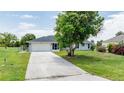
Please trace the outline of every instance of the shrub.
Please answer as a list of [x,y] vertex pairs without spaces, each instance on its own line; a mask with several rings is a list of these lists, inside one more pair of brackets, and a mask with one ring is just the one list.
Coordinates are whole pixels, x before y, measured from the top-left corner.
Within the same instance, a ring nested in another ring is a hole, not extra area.
[[124,55],[124,45],[122,44],[117,44],[119,45],[115,44],[109,44],[108,47],[108,52],[121,55]]
[[106,52],[106,47],[102,46],[98,46],[100,47],[97,47],[97,51],[100,52]]
[[114,52],[115,54],[124,55],[124,46],[116,48]]
[[91,50],[94,51],[95,47],[95,44],[92,44],[91,46]]
[[112,52],[113,54],[116,50],[116,48],[117,50],[120,46],[116,44],[113,44],[112,47]]
[[114,49],[117,49],[119,45],[115,44],[110,44],[106,47],[108,48],[108,52],[112,53],[116,50]]
[[113,49],[113,45],[111,44],[110,44],[106,47],[108,48],[108,52],[110,52],[111,53]]

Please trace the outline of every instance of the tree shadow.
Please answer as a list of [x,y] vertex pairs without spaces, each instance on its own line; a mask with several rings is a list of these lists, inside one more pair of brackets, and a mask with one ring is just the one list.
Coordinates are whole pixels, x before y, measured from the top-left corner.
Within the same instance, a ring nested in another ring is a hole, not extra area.
[[97,57],[91,56],[81,55],[77,55],[73,57],[66,57],[68,56],[64,57],[64,58],[68,60],[73,62],[74,59],[76,63],[77,62],[86,62],[84,63],[91,62],[89,63],[93,62],[91,63],[96,62],[104,60],[100,58],[96,56]]

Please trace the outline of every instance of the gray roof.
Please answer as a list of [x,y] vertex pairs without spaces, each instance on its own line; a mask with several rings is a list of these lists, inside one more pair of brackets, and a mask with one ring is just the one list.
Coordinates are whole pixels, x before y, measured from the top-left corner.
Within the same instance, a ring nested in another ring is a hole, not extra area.
[[114,42],[118,43],[122,41],[124,41],[124,35],[121,35],[114,37],[104,41],[102,42],[107,43]]
[[55,36],[53,36],[49,35],[51,36],[46,36],[35,39],[30,41],[31,42],[56,42],[55,38],[53,37]]
[[[41,37],[30,41],[29,42],[29,43],[34,42],[58,42],[54,39],[56,38],[52,35],[48,36]],[[89,41],[84,41],[84,43],[92,43]]]

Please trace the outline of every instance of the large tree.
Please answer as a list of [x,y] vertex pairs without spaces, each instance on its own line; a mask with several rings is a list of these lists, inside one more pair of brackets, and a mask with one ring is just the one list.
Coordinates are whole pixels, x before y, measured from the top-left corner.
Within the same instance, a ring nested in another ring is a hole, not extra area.
[[97,47],[102,46],[103,40],[97,41],[97,45],[96,43]]
[[17,37],[13,34],[6,32],[5,33],[1,33],[0,36],[1,40],[0,38],[1,45],[2,43],[5,47],[6,48],[10,46],[11,46],[12,43],[17,41]]
[[57,41],[59,42],[60,48],[66,48],[68,53],[68,56],[74,56],[74,50],[76,49],[76,45],[80,43],[84,43],[82,42],[87,39],[91,36],[96,36],[97,34],[100,30],[101,29],[104,18],[102,16],[101,17],[97,11],[65,11],[67,12],[63,12],[59,13],[58,18],[56,20],[56,25],[55,29],[56,33],[55,36]]
[[21,39],[21,45],[26,45],[27,44],[27,40],[28,41],[35,39],[36,37],[34,34],[28,33],[24,35]]
[[120,31],[116,33],[116,36],[123,35],[124,35],[124,32]]

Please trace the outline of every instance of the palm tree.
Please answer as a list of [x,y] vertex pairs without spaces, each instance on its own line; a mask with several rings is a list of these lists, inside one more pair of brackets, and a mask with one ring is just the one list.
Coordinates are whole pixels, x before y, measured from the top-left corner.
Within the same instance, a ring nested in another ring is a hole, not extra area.
[[17,41],[17,37],[13,34],[6,32],[4,33],[2,33],[2,43],[4,44],[5,48],[6,48],[11,45],[12,42],[16,42]]

